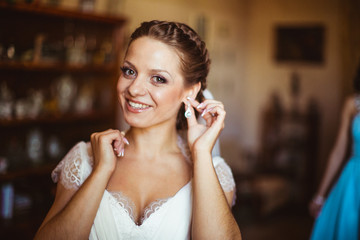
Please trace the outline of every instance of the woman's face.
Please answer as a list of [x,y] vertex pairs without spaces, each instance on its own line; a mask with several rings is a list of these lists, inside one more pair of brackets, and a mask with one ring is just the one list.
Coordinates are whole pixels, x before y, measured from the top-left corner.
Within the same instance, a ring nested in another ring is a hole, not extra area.
[[180,68],[180,59],[175,50],[169,46],[157,40],[152,39],[148,37],[142,37],[133,41],[129,47],[122,68],[122,73],[118,81],[117,87],[119,102],[120,102],[125,120],[130,126],[139,127],[148,127],[168,122],[175,125],[176,121],[176,117],[180,106],[186,97],[187,91],[184,86],[184,80]]

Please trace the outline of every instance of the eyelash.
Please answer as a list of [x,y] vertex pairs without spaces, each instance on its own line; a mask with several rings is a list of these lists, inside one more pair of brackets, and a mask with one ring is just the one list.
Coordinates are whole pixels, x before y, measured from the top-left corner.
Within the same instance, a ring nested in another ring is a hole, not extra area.
[[164,77],[158,76],[154,76],[151,78],[153,78],[155,83],[158,84],[166,84],[167,82],[167,81]]
[[[120,68],[122,72],[125,76],[126,77],[132,77],[137,74],[136,73],[134,70],[133,70],[127,67],[122,67]],[[129,74],[128,71],[132,71],[133,73],[134,74]]]
[[[132,77],[136,76],[136,72],[130,68],[126,67],[122,67],[120,68],[122,72],[126,78],[134,78]],[[167,79],[161,76],[155,75],[156,76],[152,76],[151,78],[155,84],[166,84],[168,82]],[[131,74],[128,72],[130,71],[134,72]]]

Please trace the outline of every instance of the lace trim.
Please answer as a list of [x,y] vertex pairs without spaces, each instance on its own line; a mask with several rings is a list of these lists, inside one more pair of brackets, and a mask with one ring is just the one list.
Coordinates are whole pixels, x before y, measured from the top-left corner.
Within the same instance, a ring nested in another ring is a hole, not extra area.
[[[74,146],[57,166],[53,171],[51,175],[54,182],[58,182],[60,180],[61,184],[67,189],[73,189],[77,190],[84,181],[89,175],[91,171],[92,156],[84,153],[90,145],[86,145],[83,141]],[[89,164],[85,164],[87,160]]]
[[116,200],[116,204],[118,204],[129,216],[134,222],[135,224],[139,226],[143,224],[151,215],[161,208],[162,205],[164,204],[171,198],[161,199],[156,200],[151,203],[145,208],[143,213],[139,221],[136,221],[136,206],[131,199],[123,194],[122,192],[118,191],[108,191],[114,198]]
[[140,225],[154,213],[160,209],[162,205],[166,203],[170,198],[165,198],[167,199],[159,199],[153,202],[144,209],[144,212],[140,220]]
[[107,191],[115,198],[117,204],[119,204],[121,208],[123,208],[134,222],[135,222],[135,216],[134,218],[136,206],[135,205],[130,198],[126,197],[125,195],[120,192]]
[[234,190],[235,188],[235,182],[230,168],[225,162],[222,158],[219,158],[223,161],[221,161],[215,165],[215,170],[220,183],[224,191],[225,192],[229,192]]

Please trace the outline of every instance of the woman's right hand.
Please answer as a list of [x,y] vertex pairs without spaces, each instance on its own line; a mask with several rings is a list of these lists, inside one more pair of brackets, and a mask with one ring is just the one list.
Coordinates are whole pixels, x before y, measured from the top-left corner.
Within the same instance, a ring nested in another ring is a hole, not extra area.
[[110,174],[114,171],[118,157],[124,156],[124,150],[125,144],[129,144],[128,140],[125,138],[125,134],[117,130],[110,129],[103,132],[95,133],[91,134],[91,142],[93,154],[94,162],[94,170],[98,169],[106,171]]

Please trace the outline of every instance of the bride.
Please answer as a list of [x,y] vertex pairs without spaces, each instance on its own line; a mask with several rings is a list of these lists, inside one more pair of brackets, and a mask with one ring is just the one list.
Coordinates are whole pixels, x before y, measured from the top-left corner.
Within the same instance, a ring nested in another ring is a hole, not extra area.
[[[231,212],[235,186],[230,168],[220,156],[212,157],[211,152],[216,140],[224,126],[225,112],[223,104],[215,100],[204,100],[202,92],[206,87],[206,79],[209,69],[210,61],[206,47],[195,31],[185,24],[173,22],[152,21],[143,23],[132,33],[117,85],[118,98],[125,121],[131,126],[126,133],[112,129],[92,134],[90,143],[81,142],[73,147],[52,173],[53,180],[58,182],[55,200],[34,239],[203,239],[241,239],[240,230]],[[204,118],[206,125],[197,123],[197,114]]]

